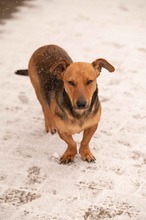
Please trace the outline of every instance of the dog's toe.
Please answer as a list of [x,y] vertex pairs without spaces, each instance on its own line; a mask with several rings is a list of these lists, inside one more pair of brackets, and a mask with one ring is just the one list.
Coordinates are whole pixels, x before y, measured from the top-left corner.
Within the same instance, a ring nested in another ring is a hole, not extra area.
[[96,158],[92,155],[92,157],[89,155],[87,155],[85,161],[86,161],[90,163],[91,162],[95,162]]
[[65,164],[70,163],[74,161],[74,159],[70,157],[71,158],[66,158],[66,159],[62,157],[60,159],[60,164]]
[[91,162],[95,162],[96,158],[94,156],[91,152],[89,148],[85,149],[80,148],[80,152],[82,160],[84,161]]
[[53,129],[51,132],[52,136],[53,135],[58,131],[55,129]]
[[74,158],[77,153],[77,152],[76,148],[72,148],[74,149],[67,149],[60,159],[60,163],[63,164],[65,164],[70,163],[74,161]]

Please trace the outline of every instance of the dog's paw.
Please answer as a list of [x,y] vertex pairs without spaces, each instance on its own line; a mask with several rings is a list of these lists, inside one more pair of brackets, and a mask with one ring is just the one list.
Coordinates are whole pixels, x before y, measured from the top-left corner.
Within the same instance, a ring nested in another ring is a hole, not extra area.
[[63,164],[69,163],[74,161],[74,158],[77,153],[76,149],[75,151],[66,150],[65,152],[60,159],[60,163]]
[[46,129],[48,130],[45,132],[50,133],[53,135],[57,132],[57,129],[55,128],[51,129]]
[[52,125],[45,124],[45,130],[47,133],[51,133],[52,135],[56,133],[57,131],[56,127]]
[[86,149],[80,148],[79,152],[83,161],[91,162],[95,162],[96,158],[94,156],[91,152],[89,148],[84,148]]

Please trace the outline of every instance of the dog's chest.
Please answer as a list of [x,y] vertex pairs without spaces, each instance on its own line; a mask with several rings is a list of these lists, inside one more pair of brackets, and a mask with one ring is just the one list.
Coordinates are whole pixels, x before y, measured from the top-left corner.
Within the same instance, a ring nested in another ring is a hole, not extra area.
[[66,121],[64,121],[58,118],[59,119],[55,120],[55,124],[58,130],[59,131],[65,133],[67,133],[69,135],[76,134],[74,133],[79,133],[87,127],[90,127],[89,123],[90,125],[90,123],[79,121],[81,120],[74,119]]
[[100,119],[100,117],[101,111],[99,107],[99,110],[96,115],[92,116],[90,115],[89,117],[85,118],[75,118],[70,115],[67,116],[69,117],[63,117],[63,115],[59,115],[59,113],[55,114],[54,117],[54,122],[56,127],[59,132],[63,132],[69,134],[67,135],[72,135],[76,133],[79,133],[84,130],[88,128],[93,126],[93,125],[97,124]]

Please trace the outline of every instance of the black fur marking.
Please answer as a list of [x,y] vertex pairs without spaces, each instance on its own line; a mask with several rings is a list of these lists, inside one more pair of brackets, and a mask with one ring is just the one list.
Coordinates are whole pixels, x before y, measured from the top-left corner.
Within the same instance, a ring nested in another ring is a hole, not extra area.
[[92,97],[91,106],[92,111],[92,115],[95,115],[97,112],[100,104],[98,96],[98,87],[97,87]]
[[57,93],[62,90],[63,86],[63,81],[59,79],[58,78],[56,75],[53,75],[49,76],[47,80],[46,81],[44,77],[43,76],[43,75],[44,74],[40,75],[41,85],[41,92],[48,104],[50,105],[51,97],[52,99],[52,94]]
[[65,91],[63,87],[62,90],[63,91],[57,91],[56,94],[56,98],[57,104],[59,107],[60,111],[56,111],[55,113],[61,120],[68,121],[68,118],[66,112],[70,112],[68,113],[72,114],[72,106],[69,98],[67,93]]

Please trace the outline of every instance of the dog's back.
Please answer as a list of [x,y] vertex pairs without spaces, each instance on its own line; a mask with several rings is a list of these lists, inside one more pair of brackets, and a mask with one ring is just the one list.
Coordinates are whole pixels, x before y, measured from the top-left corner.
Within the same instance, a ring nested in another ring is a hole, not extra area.
[[32,56],[33,56],[33,60],[35,61],[36,69],[37,67],[37,72],[39,76],[45,74],[46,72],[46,76],[47,78],[49,73],[50,74],[49,70],[54,64],[58,64],[60,62],[64,60],[67,60],[69,64],[73,62],[65,50],[60,47],[56,45],[47,45],[42,47],[41,47],[34,52]]
[[[28,69],[29,75],[33,85],[34,79],[35,78],[39,79],[40,90],[44,98],[48,103],[49,104],[50,99],[49,95],[50,96],[56,91],[60,91],[63,87],[63,81],[58,77],[63,67],[62,65],[58,65],[58,63],[65,61],[64,60],[68,62],[68,65],[73,62],[65,50],[58,46],[54,45],[47,45],[42,47],[41,47],[34,52],[30,60]],[[52,67],[56,65],[57,65],[57,68],[52,69],[54,68]],[[37,74],[36,78],[32,73]]]

